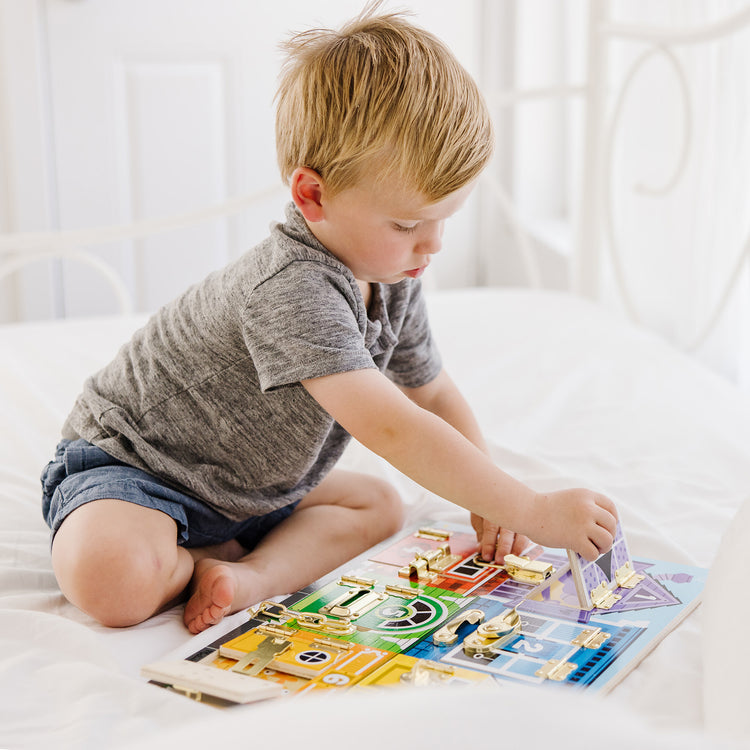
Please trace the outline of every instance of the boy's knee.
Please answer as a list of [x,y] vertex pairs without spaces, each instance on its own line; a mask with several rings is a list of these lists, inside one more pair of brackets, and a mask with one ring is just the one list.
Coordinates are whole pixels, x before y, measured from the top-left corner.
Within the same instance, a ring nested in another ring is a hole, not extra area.
[[173,598],[177,592],[172,593],[178,558],[174,520],[159,511],[123,501],[106,499],[86,504],[75,510],[64,520],[55,537],[52,550],[53,568],[62,592],[70,602],[102,624],[113,627],[129,626],[146,620],[163,606],[167,588]]
[[154,614],[160,603],[160,571],[165,565],[146,550],[139,550],[137,545],[125,547],[94,542],[90,545],[53,549],[53,567],[62,592],[71,603],[103,625],[110,627],[127,627],[144,621]]
[[375,525],[373,530],[377,529],[378,541],[394,534],[402,527],[405,515],[404,507],[400,496],[396,489],[384,479],[373,478],[369,495],[369,509]]

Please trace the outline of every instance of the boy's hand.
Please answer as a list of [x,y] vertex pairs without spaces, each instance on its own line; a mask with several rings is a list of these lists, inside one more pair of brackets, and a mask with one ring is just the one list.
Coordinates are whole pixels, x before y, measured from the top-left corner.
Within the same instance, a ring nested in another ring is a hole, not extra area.
[[530,540],[525,536],[501,527],[474,513],[471,513],[471,524],[477,536],[477,540],[480,545],[480,555],[483,560],[502,564],[507,553],[520,555],[528,545]]
[[610,549],[613,543],[617,524],[617,513],[614,503],[604,495],[584,489],[569,489],[545,494],[538,493],[528,506],[528,523],[522,524],[522,528],[528,533],[532,540],[544,546],[571,549],[580,554],[587,560],[592,561]]

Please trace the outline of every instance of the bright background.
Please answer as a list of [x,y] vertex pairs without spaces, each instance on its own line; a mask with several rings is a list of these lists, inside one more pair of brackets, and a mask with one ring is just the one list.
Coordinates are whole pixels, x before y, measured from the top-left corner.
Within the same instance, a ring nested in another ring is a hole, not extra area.
[[[596,297],[606,306],[624,311],[750,392],[750,277],[747,246],[750,232],[750,28],[731,23],[725,39],[695,45],[689,33],[668,49],[617,35],[604,52],[590,46],[590,4],[582,0],[442,0],[388,2],[384,8],[412,10],[415,21],[443,38],[481,84],[497,126],[497,153],[486,180],[446,231],[445,245],[426,281],[433,287],[540,284]],[[22,251],[32,233],[122,226],[196,213],[239,196],[260,192],[267,196],[238,214],[138,238],[105,242],[102,232],[87,237],[95,254],[121,274],[137,310],[151,311],[265,236],[270,222],[282,218],[286,194],[279,186],[273,143],[273,98],[280,61],[278,44],[290,30],[341,23],[362,8],[352,0],[249,2],[245,0],[0,0],[0,252]],[[112,290],[91,268],[68,260],[33,264],[0,282],[0,322],[107,314],[118,309]],[[748,0],[593,0],[594,24],[613,22],[679,32],[747,15]],[[702,334],[724,296],[728,301],[707,338]],[[498,185],[515,208],[506,212],[495,192]],[[516,221],[523,227],[530,256],[519,245]],[[617,89],[633,73],[632,82],[619,105]],[[614,111],[621,113],[615,134],[608,130]]]

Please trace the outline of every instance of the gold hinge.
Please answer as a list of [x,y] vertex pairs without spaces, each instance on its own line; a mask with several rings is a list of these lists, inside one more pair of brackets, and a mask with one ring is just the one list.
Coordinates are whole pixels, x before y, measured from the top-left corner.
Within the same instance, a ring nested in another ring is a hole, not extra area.
[[340,636],[350,635],[355,632],[356,628],[347,617],[328,617],[324,614],[292,610],[282,604],[269,601],[263,601],[253,613],[251,609],[251,617],[263,619],[269,618],[262,625],[258,626],[258,631],[266,635],[275,635],[281,637],[288,637],[294,634],[294,630],[286,627],[282,624],[294,619],[300,627],[323,632],[329,635]]
[[435,541],[446,541],[451,537],[451,533],[447,531],[428,527],[423,527],[418,530],[415,535],[416,537]]
[[311,644],[312,648],[316,646],[324,649],[339,652],[343,652],[350,651],[353,647],[353,643],[345,641],[322,637],[314,639]]
[[338,585],[345,586],[345,585],[353,587],[366,588],[373,589],[376,583],[374,579],[355,577],[357,576],[343,575],[340,579]]
[[535,672],[536,676],[545,679],[556,681],[564,681],[576,668],[576,664],[559,660],[551,659],[543,665],[540,669]]
[[588,649],[597,649],[610,637],[609,633],[603,631],[598,627],[596,628],[583,630],[572,642],[573,645]]
[[291,628],[276,624],[266,623],[257,627],[256,632],[266,636],[282,638],[288,638],[295,635],[295,630]]
[[631,589],[634,588],[640,581],[644,580],[645,576],[636,572],[631,561],[627,560],[615,573],[615,580],[619,587]]
[[400,677],[401,682],[408,683],[417,686],[425,686],[437,683],[438,684],[450,681],[454,674],[454,670],[452,666],[422,659],[417,661],[409,672],[404,673]]
[[422,589],[417,588],[413,589],[409,587],[396,584],[386,584],[384,588],[385,593],[392,596],[396,596],[401,598],[414,599],[421,593]]
[[610,609],[617,601],[621,599],[621,596],[613,593],[607,586],[607,582],[603,581],[597,587],[590,592],[591,601],[594,607],[600,609]]

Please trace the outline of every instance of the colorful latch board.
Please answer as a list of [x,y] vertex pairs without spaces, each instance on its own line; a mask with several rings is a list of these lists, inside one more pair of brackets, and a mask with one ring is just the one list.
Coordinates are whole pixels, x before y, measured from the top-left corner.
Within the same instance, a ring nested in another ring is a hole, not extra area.
[[[632,561],[621,528],[611,554],[593,564],[565,552],[533,546],[522,557],[508,558],[505,567],[485,562],[479,556],[475,534],[469,527],[425,524],[399,534],[314,584],[278,602],[264,602],[250,612],[250,620],[187,659],[191,662],[212,666],[219,671],[272,681],[282,687],[284,695],[329,690],[380,688],[395,685],[437,685],[504,682],[568,689],[612,690],[668,632],[698,605],[707,570],[657,561]],[[196,698],[201,692],[194,689],[185,692]]]

